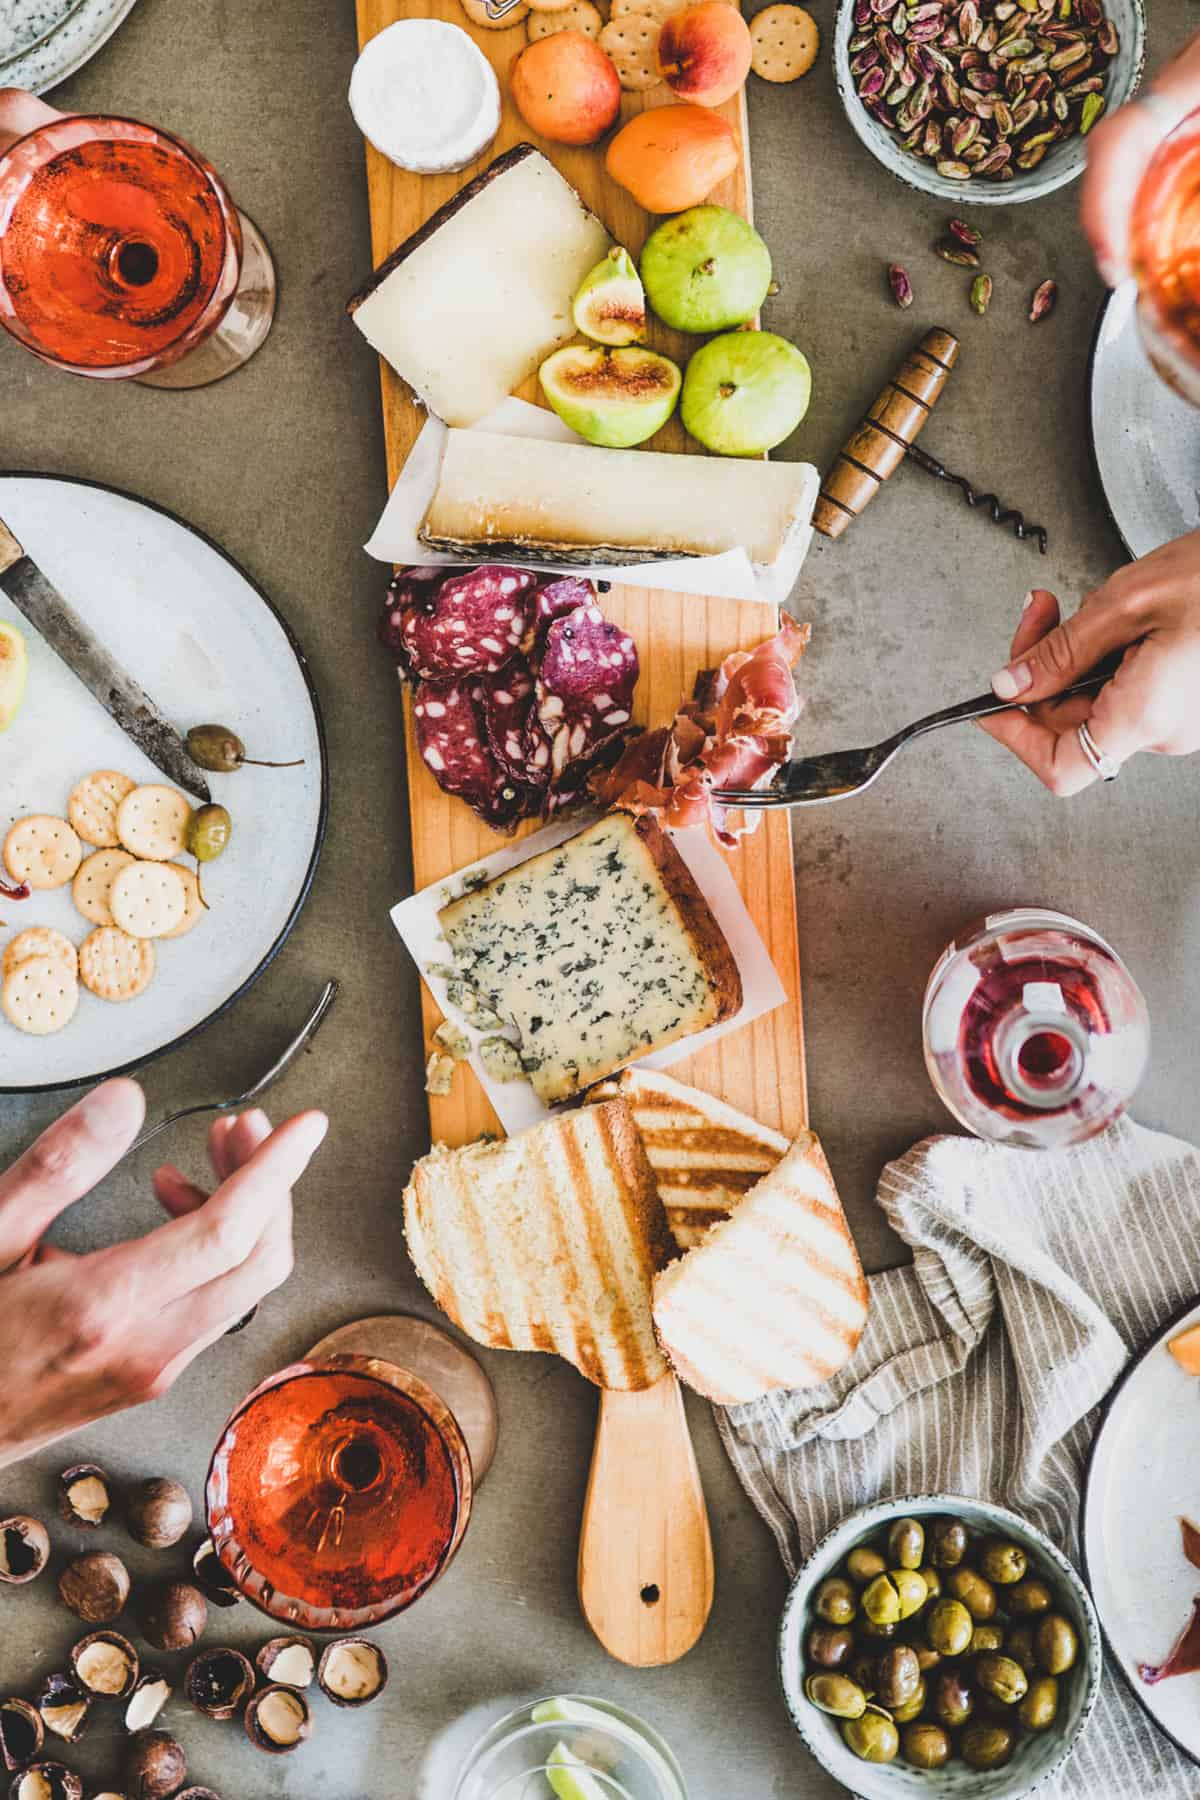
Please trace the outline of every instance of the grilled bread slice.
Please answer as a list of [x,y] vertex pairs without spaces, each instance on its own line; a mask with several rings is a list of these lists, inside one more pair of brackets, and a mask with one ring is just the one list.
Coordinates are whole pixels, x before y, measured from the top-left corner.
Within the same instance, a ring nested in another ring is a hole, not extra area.
[[814,1133],[805,1132],[726,1220],[712,1227],[703,1243],[655,1277],[654,1316],[661,1343],[681,1379],[718,1403],[734,1404],[754,1399],[773,1389],[810,1387],[827,1379],[847,1361],[859,1341],[867,1316],[867,1287],[825,1156]]
[[654,1385],[667,1371],[650,1316],[652,1279],[673,1250],[650,1167],[626,1103],[619,1100],[559,1115],[509,1140],[476,1143],[451,1151],[440,1145],[416,1164],[404,1197],[405,1232],[412,1261],[439,1306],[474,1340],[493,1347],[555,1352],[599,1386],[633,1391]]
[[787,1136],[762,1125],[710,1095],[651,1069],[631,1068],[591,1090],[588,1100],[603,1101],[621,1097],[628,1102],[654,1174],[673,1238],[680,1251],[699,1246],[711,1226],[728,1216],[763,1175],[775,1167],[791,1145]]

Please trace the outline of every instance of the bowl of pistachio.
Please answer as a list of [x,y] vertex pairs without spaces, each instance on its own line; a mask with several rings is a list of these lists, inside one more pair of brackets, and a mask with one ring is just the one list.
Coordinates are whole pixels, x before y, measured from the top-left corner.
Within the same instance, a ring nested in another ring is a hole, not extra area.
[[1068,1758],[1096,1703],[1102,1664],[1100,1629],[1088,1590],[1069,1560],[1041,1531],[1005,1508],[980,1500],[937,1494],[880,1502],[848,1517],[819,1544],[795,1578],[781,1624],[778,1666],[793,1722],[811,1753],[835,1778],[864,1800],[931,1794],[956,1800],[1017,1800],[1054,1774]]
[[837,86],[849,122],[862,143],[894,176],[911,186],[955,204],[1001,205],[1042,197],[1077,177],[1086,162],[1086,138],[1096,123],[1130,99],[1141,77],[1145,53],[1145,0],[842,0],[835,26],[833,51]]

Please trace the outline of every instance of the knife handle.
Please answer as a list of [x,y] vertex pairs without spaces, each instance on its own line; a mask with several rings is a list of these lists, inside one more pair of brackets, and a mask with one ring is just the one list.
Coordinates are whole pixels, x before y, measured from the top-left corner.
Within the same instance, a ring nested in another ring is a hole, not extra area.
[[0,575],[4,574],[25,555],[23,547],[0,518]]

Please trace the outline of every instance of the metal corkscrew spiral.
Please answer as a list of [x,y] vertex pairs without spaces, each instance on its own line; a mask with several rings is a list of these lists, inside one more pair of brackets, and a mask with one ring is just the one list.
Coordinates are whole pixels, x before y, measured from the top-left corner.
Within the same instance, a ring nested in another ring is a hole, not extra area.
[[1011,523],[1016,537],[1022,541],[1031,538],[1036,540],[1041,554],[1046,555],[1048,546],[1048,533],[1044,525],[1027,523],[1024,515],[1019,509],[1003,507],[995,493],[978,493],[966,477],[949,471],[935,458],[913,444],[908,444],[907,456],[930,475],[957,486],[961,491],[965,502],[971,507],[985,507],[992,521],[1001,526]]

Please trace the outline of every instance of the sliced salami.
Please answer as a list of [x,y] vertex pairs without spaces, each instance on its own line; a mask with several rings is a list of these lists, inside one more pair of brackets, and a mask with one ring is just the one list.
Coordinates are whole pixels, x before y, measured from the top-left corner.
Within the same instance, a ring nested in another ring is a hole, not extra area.
[[537,717],[552,741],[552,771],[556,777],[571,763],[590,758],[601,743],[630,723],[632,699],[639,672],[639,660],[633,640],[621,628],[605,618],[598,606],[591,602],[553,621],[547,631],[537,686]]
[[504,670],[482,678],[484,720],[488,742],[498,763],[511,778],[521,783],[540,788],[548,782],[550,771],[550,746],[534,715],[535,685],[533,673],[526,658],[516,657]]
[[378,628],[379,640],[406,673],[410,672],[405,627],[406,615],[418,606],[430,604],[433,590],[446,576],[446,568],[433,566],[400,567],[389,586]]
[[498,671],[513,659],[531,627],[536,576],[531,571],[487,565],[455,574],[402,606],[399,620],[393,629],[402,643],[401,659],[412,675],[424,679],[452,679],[464,675]]
[[535,627],[539,635],[544,635],[545,629],[552,621],[582,606],[595,604],[596,595],[592,583],[584,577],[562,576],[542,582],[537,589]]
[[460,797],[488,824],[499,830],[513,825],[528,808],[531,797],[527,789],[513,780],[497,761],[486,738],[482,685],[476,678],[439,683],[421,682],[414,698],[415,733],[420,754],[444,792]]

